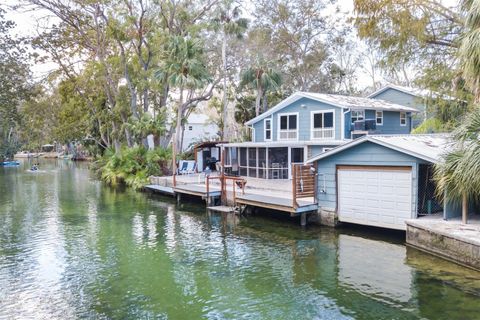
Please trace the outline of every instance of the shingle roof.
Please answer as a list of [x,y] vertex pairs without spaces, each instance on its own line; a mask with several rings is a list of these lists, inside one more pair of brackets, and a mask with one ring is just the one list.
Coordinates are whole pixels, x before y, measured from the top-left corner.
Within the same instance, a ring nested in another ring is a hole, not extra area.
[[325,158],[362,143],[369,141],[386,147],[415,157],[433,163],[437,163],[441,160],[441,156],[452,148],[448,134],[421,134],[417,135],[413,134],[408,135],[369,135],[355,140],[309,159],[306,161],[309,163]]
[[417,109],[393,103],[378,99],[374,99],[362,97],[356,97],[340,95],[305,92],[297,92],[292,95],[264,113],[246,122],[246,125],[250,125],[259,121],[284,108],[294,102],[302,98],[308,98],[331,105],[336,107],[345,108],[356,110],[361,110],[368,109],[388,111],[420,112]]
[[435,98],[433,99],[440,98],[446,100],[457,100],[457,98],[447,95],[432,91],[424,89],[408,87],[391,84],[388,84],[383,87],[368,95],[367,98],[372,98],[385,91],[391,88],[417,97],[424,98]]

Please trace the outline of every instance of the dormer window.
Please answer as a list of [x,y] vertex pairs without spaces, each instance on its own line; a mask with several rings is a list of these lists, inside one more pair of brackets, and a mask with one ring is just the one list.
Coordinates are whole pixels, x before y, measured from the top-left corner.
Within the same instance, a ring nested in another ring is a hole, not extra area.
[[351,111],[351,122],[354,123],[355,121],[364,120],[365,118],[365,114],[364,110],[358,110],[356,111]]

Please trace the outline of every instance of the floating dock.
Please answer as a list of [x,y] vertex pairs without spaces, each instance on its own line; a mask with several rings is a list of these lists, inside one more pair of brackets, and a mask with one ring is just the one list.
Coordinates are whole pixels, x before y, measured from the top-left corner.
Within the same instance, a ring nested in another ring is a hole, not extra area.
[[155,192],[173,196],[175,193],[174,194],[174,189],[171,187],[164,186],[151,184],[145,186],[145,189]]
[[238,195],[236,198],[236,203],[240,205],[246,205],[263,208],[275,210],[290,213],[291,217],[296,216],[306,212],[315,211],[318,209],[318,204],[309,202],[304,200],[297,200],[297,206],[293,206],[293,199],[285,198],[281,197],[269,196],[258,194],[246,194],[244,195]]

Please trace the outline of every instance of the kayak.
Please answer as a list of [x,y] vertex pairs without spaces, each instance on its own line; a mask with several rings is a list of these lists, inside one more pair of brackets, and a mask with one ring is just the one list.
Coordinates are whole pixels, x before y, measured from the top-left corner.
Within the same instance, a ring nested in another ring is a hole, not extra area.
[[47,171],[43,170],[33,170],[30,169],[26,170],[27,172],[32,173],[44,173]]
[[4,162],[0,162],[0,166],[16,166],[20,165],[20,162],[18,161],[2,161]]

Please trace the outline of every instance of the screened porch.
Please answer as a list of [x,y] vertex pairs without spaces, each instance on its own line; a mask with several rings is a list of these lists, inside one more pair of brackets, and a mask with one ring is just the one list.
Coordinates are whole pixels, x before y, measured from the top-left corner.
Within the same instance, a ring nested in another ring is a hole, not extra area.
[[290,146],[273,147],[261,146],[241,147],[234,146],[230,147],[225,147],[225,171],[234,175],[266,179],[291,179],[291,167],[292,163],[304,163],[307,147],[305,146],[294,147]]

